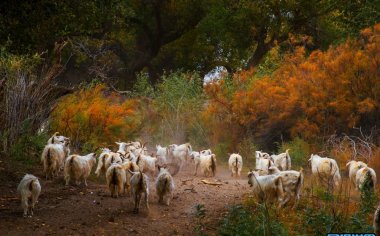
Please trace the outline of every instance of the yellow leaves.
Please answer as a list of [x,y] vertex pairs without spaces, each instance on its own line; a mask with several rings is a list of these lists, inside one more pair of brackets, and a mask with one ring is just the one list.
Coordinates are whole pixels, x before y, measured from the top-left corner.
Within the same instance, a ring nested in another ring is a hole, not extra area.
[[89,142],[89,137],[92,139],[90,143],[105,142],[111,142],[116,139],[123,139],[128,136],[133,135],[139,125],[138,113],[136,111],[137,101],[131,100],[123,100],[120,96],[114,93],[106,95],[104,93],[105,85],[98,85],[92,88],[84,89],[64,97],[58,104],[51,117],[51,122],[53,130],[61,132],[73,138],[75,142]]

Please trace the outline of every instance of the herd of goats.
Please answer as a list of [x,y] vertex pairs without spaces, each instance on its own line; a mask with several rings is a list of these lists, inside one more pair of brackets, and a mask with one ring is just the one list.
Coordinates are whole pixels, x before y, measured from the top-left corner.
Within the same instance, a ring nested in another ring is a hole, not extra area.
[[[70,155],[70,139],[60,135],[56,132],[48,141],[41,156],[41,160],[46,179],[57,177],[62,169],[67,186],[73,179],[78,185],[82,179],[85,185],[93,167],[97,162],[96,176],[105,175],[108,188],[112,197],[118,197],[122,192],[132,196],[134,203],[134,213],[138,213],[141,199],[143,194],[146,207],[149,211],[148,199],[149,193],[149,180],[148,175],[155,177],[156,171],[158,169],[155,185],[157,194],[160,202],[169,205],[172,198],[175,185],[172,176],[178,173],[187,162],[192,161],[195,165],[194,175],[197,175],[198,169],[206,176],[215,176],[216,166],[216,155],[209,149],[198,152],[194,151],[189,143],[179,145],[173,144],[166,147],[156,146],[156,154],[149,155],[145,146],[139,142],[115,142],[120,148],[115,152],[103,147],[98,158],[95,152],[83,156],[75,154]],[[284,154],[272,155],[256,150],[256,169],[248,171],[248,184],[252,187],[254,195],[261,201],[277,202],[281,208],[290,201],[294,201],[293,208],[297,205],[304,179],[303,168],[299,171],[291,170],[291,160],[288,149]],[[312,177],[317,179],[331,189],[340,184],[341,178],[338,163],[333,159],[312,154],[309,160],[312,172]],[[24,212],[24,217],[33,215],[33,210],[41,191],[41,186],[37,177],[27,173],[18,185],[18,191],[21,196],[21,202]],[[353,186],[358,190],[362,188],[364,184],[374,190],[376,183],[376,172],[362,161],[349,161],[346,166],[349,170],[349,179]],[[240,177],[243,165],[243,160],[241,155],[235,153],[230,155],[228,163],[232,176]],[[380,230],[380,206],[375,213],[374,224],[375,230]]]

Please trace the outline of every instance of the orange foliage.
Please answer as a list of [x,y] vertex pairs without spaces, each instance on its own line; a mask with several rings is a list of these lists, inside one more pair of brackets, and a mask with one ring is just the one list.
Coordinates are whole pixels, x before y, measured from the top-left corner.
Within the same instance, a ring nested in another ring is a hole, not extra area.
[[[272,142],[282,135],[288,138],[300,137],[306,139],[312,139],[338,132],[349,132],[353,126],[371,127],[380,121],[380,32],[380,23],[371,28],[363,30],[360,39],[356,41],[350,40],[337,47],[330,47],[326,52],[314,51],[307,58],[303,48],[299,48],[292,54],[286,56],[281,66],[273,73],[272,78],[253,79],[252,71],[242,74],[246,76],[237,76],[208,85],[205,89],[210,98],[209,105],[204,113],[213,132],[223,130],[234,122],[249,130],[264,143]],[[247,78],[246,74],[251,75],[251,79]]]
[[114,93],[105,96],[105,85],[97,85],[93,88],[87,89],[83,89],[65,97],[60,101],[51,116],[51,125],[53,130],[58,131],[71,138],[74,144],[87,144],[91,146],[104,145],[107,143],[113,143],[113,141],[130,139],[138,129],[140,124],[136,110],[138,104],[136,100],[124,100],[118,95]]

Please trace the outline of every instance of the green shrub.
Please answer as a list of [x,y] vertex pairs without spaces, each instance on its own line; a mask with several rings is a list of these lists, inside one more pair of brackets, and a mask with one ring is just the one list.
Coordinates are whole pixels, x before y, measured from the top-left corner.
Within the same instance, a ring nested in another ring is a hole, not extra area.
[[341,224],[341,215],[338,215],[334,216],[329,209],[323,208],[315,208],[307,207],[304,212],[303,221],[304,230],[305,229],[307,229],[307,231],[312,233],[315,235],[326,235],[327,233],[334,232],[344,232],[338,229],[338,228]]
[[154,93],[155,93],[153,86],[150,83],[148,74],[144,73],[140,73],[137,78],[137,80],[133,87],[133,96],[140,97],[140,96],[145,97],[150,97],[150,98],[154,97]]
[[204,231],[204,220],[203,220],[206,216],[206,212],[207,212],[204,205],[202,204],[197,204],[195,207],[195,212],[196,224],[193,230],[193,232],[194,232],[201,236],[206,235],[203,231]]
[[218,231],[219,235],[228,235],[251,236],[258,235],[256,236],[269,235],[289,235],[288,231],[287,231],[282,223],[278,221],[275,211],[276,211],[275,207],[269,207],[265,204],[258,204],[255,210],[252,213],[248,208],[241,205],[233,206],[230,209],[228,214],[221,221]]
[[219,143],[215,145],[212,150],[215,155],[216,155],[217,159],[218,160],[227,163],[228,161],[228,149],[229,145],[225,143]]
[[20,136],[20,137],[15,144],[11,146],[10,150],[10,154],[11,158],[15,160],[20,161],[27,165],[31,165],[35,164],[39,162],[40,156],[46,144],[49,137],[46,133],[36,133],[38,134],[31,135],[27,135],[27,134]]
[[375,205],[378,201],[378,197],[373,190],[373,189],[368,186],[368,178],[366,178],[363,188],[360,191],[360,206],[358,212],[355,213],[351,216],[350,221],[350,231],[353,232],[366,232],[370,233],[373,232],[373,228],[372,224],[368,224],[367,219],[370,218],[375,210]]
[[279,149],[279,153],[285,152],[287,150],[285,149],[290,149],[289,153],[291,158],[292,165],[292,169],[300,167],[305,167],[310,156],[311,152],[311,145],[302,139],[300,138],[295,138],[295,139],[289,142],[285,143],[282,144]]
[[302,214],[302,224],[305,231],[317,235],[325,235],[326,233],[337,232],[352,232],[369,233],[373,232],[372,221],[372,215],[375,210],[375,206],[378,198],[376,194],[375,195],[372,189],[361,189],[361,196],[358,210],[351,214],[348,209],[349,205],[349,196],[340,194],[334,195],[324,189],[317,189],[315,199],[307,204]]
[[247,138],[244,138],[237,146],[237,150],[239,153],[243,158],[243,160],[244,166],[249,167],[254,167],[255,165],[255,151],[259,149],[258,148],[251,139]]
[[200,118],[199,114],[204,104],[204,97],[202,84],[202,80],[197,73],[191,73],[175,72],[170,74],[166,74],[161,77],[162,81],[158,83],[154,90],[145,77],[141,75],[134,89],[135,93],[148,99],[141,99],[147,101],[140,107],[143,113],[142,130],[143,136],[149,137],[151,143],[159,143],[163,145],[174,143],[178,144],[191,141],[195,141],[195,146],[201,148],[207,146],[207,140]]

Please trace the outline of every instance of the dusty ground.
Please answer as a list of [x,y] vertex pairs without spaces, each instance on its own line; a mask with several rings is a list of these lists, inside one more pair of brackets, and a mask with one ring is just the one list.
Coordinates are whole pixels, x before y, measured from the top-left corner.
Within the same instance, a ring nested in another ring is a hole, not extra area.
[[[241,179],[231,178],[227,168],[219,166],[215,177],[211,178],[197,177],[193,176],[192,165],[174,177],[176,186],[174,197],[170,206],[158,205],[153,179],[150,177],[150,212],[148,213],[143,205],[139,214],[132,214],[133,205],[131,197],[122,196],[117,199],[111,198],[105,184],[104,177],[99,180],[92,176],[88,187],[80,186],[64,187],[63,176],[53,181],[45,181],[41,167],[34,167],[30,172],[40,178],[42,190],[33,218],[23,218],[19,198],[16,191],[18,183],[26,172],[20,171],[14,171],[15,167],[0,163],[0,235],[7,235],[196,235],[195,229],[198,223],[195,214],[195,206],[202,203],[205,207],[207,228],[203,230],[210,235],[215,235],[219,220],[227,210],[229,205],[241,202],[243,194],[249,192],[245,173]],[[223,184],[219,186],[212,186],[201,183],[202,178]]]

